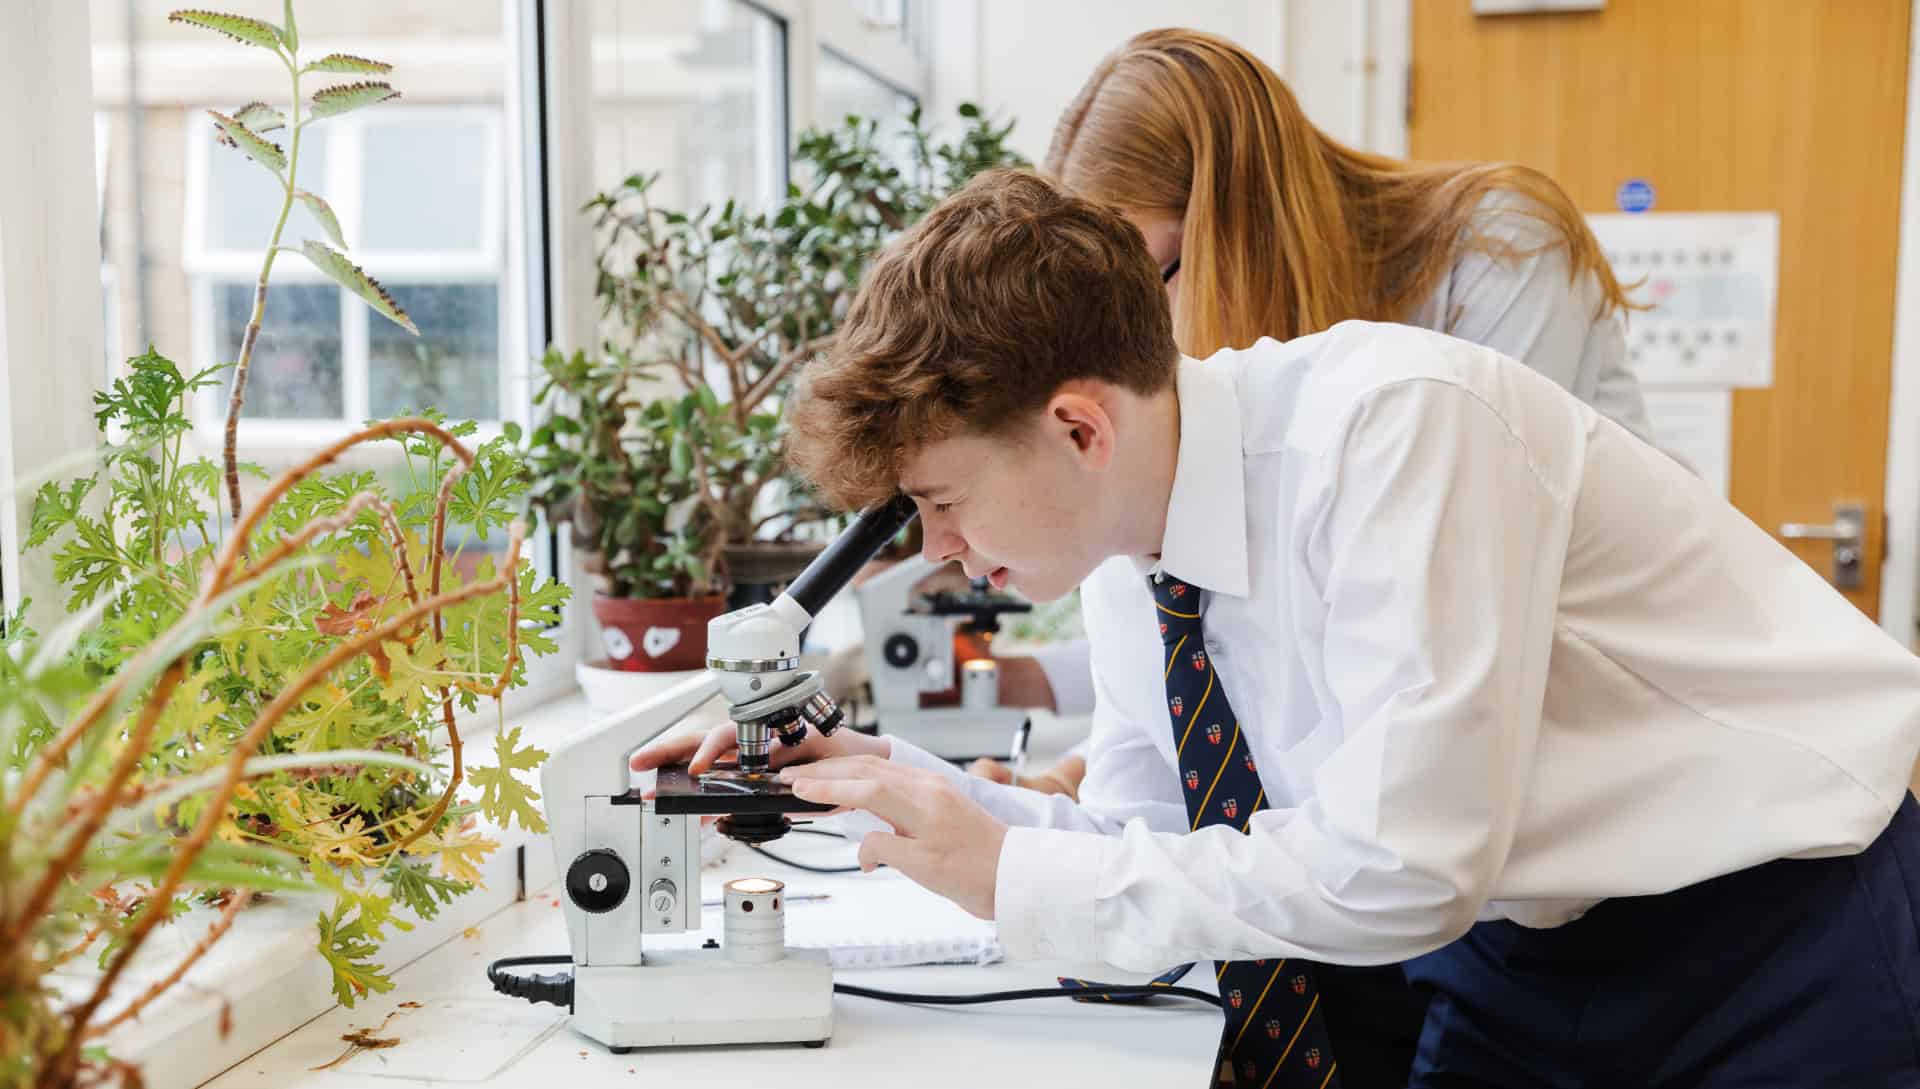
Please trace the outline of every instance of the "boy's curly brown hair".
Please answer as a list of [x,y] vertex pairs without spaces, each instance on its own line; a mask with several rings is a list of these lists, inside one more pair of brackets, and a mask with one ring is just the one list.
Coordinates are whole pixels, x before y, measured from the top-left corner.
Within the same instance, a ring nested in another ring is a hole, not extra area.
[[1026,426],[1065,381],[1095,378],[1147,396],[1171,384],[1178,356],[1162,279],[1140,232],[1113,209],[1070,195],[1057,184],[1030,172],[1001,170],[981,174],[889,245],[871,266],[829,351],[803,370],[789,415],[788,461],[837,508],[863,508],[897,494],[903,464],[922,446],[962,433],[1005,436]]

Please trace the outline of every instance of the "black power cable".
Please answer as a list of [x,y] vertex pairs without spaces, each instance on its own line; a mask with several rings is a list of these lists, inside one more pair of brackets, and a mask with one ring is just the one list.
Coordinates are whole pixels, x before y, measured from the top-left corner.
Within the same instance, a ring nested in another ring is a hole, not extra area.
[[[753,851],[774,862],[806,872],[831,875],[861,872],[861,868],[858,864],[847,866],[823,866],[797,861],[767,850],[756,844],[745,844]],[[794,827],[788,830],[789,835],[810,835],[845,840],[851,839],[845,834],[834,830],[800,827]]]
[[523,998],[531,1003],[548,1003],[571,1010],[573,995],[574,979],[571,972],[522,976],[507,973],[504,969],[527,966],[573,963],[571,955],[545,955],[501,958],[491,962],[487,970],[488,979],[498,993]]
[[935,1005],[967,1005],[1031,999],[1108,997],[1123,998],[1176,997],[1200,1001],[1217,1007],[1222,1003],[1218,996],[1192,988],[1143,985],[1119,985],[1099,984],[1073,988],[1048,987],[967,994],[943,994],[896,992],[835,983],[835,993],[899,1003]]
[[818,874],[844,874],[860,872],[862,868],[857,864],[848,866],[821,866],[800,862],[774,853],[754,844],[747,844],[750,850],[774,862],[803,871]]
[[[951,994],[899,992],[836,983],[833,990],[839,994],[897,1003],[942,1006],[973,1005],[1032,999],[1109,997],[1114,998],[1182,998],[1220,1006],[1220,997],[1196,989],[1183,987],[1099,984],[1073,988],[1047,987],[988,992]],[[546,975],[516,976],[504,970],[516,967],[573,963],[569,954],[501,958],[489,964],[487,976],[497,992],[532,1002],[571,1008],[574,982],[571,972]]]

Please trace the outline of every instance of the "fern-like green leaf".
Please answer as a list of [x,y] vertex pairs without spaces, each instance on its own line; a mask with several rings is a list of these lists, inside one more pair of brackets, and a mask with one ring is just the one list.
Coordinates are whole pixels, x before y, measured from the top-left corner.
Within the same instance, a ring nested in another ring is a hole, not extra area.
[[349,248],[345,240],[339,220],[327,202],[317,195],[297,189],[294,195],[304,203],[317,222],[321,225],[337,248],[344,251]]
[[294,10],[294,0],[284,0],[284,27],[282,31],[282,37],[289,51],[297,51],[299,42]]
[[27,549],[37,549],[53,537],[60,529],[72,524],[81,513],[81,505],[98,481],[96,477],[84,477],[73,481],[65,491],[53,482],[44,483],[36,496],[32,509],[29,536],[22,546]]
[[434,874],[426,864],[415,865],[396,860],[384,873],[394,899],[423,919],[433,919],[442,905],[451,904],[453,898],[472,890],[475,886],[470,882]]
[[271,132],[285,127],[286,119],[280,112],[263,102],[254,101],[246,104],[233,114],[233,118],[257,134]]
[[170,22],[183,23],[213,30],[240,42],[279,52],[283,39],[280,29],[265,21],[226,13],[190,9],[173,11],[168,17]]
[[388,83],[377,81],[363,81],[330,87],[317,92],[312,96],[312,117],[316,119],[336,116],[390,99],[399,97],[399,92]]
[[319,949],[333,971],[333,990],[340,1003],[351,1008],[357,999],[371,993],[382,993],[392,990],[394,983],[373,959],[379,951],[380,929],[377,923],[369,923],[367,902],[360,902],[358,911],[350,921],[347,917],[348,907],[337,905],[330,914],[323,914],[318,917]]
[[239,148],[250,158],[260,163],[279,175],[286,169],[287,161],[281,147],[265,139],[234,118],[210,109],[209,114],[215,121],[221,131],[222,142]]
[[417,336],[419,330],[407,314],[381,285],[341,253],[320,242],[308,240],[303,244],[302,252],[319,269],[340,284],[358,295],[376,310]]
[[303,69],[303,73],[317,72],[380,75],[389,73],[393,69],[391,64],[343,53],[333,53],[312,62]]

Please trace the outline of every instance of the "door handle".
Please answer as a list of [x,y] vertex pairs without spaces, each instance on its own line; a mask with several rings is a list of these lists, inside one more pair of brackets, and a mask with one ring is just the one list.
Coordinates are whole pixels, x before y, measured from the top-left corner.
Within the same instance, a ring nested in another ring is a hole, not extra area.
[[1829,579],[1839,589],[1858,589],[1863,583],[1862,563],[1864,555],[1865,517],[1864,505],[1856,503],[1835,503],[1832,523],[1786,523],[1779,528],[1778,535],[1783,539],[1829,541],[1833,543],[1833,557]]

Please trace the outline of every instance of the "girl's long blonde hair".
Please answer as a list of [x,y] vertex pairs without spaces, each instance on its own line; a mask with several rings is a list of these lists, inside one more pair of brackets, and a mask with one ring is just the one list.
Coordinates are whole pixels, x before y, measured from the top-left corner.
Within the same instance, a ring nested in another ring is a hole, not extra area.
[[1572,277],[1594,272],[1603,290],[1602,314],[1631,306],[1585,221],[1566,194],[1545,174],[1513,163],[1415,163],[1346,148],[1313,126],[1278,75],[1245,49],[1220,36],[1187,29],[1162,29],[1139,34],[1104,60],[1058,122],[1044,168],[1079,194],[1126,209],[1184,219],[1175,334],[1182,351],[1201,358],[1223,348],[1243,348],[1264,335],[1284,339],[1320,331],[1344,319],[1403,320],[1434,291],[1465,247],[1508,258],[1528,253],[1483,235],[1483,201],[1495,192],[1516,197],[1509,210],[1538,219],[1568,252]]

